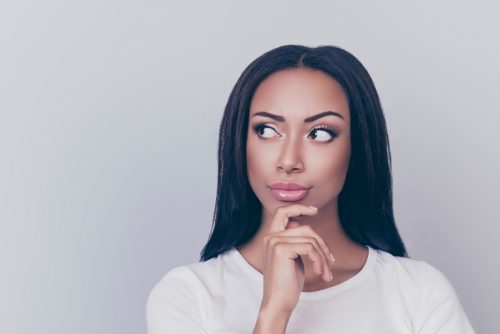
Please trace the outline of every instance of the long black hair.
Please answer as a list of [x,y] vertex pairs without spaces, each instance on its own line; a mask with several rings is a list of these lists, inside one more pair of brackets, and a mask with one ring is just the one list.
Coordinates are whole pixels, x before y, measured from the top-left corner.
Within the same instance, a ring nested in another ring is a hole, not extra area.
[[218,177],[216,201],[211,232],[208,240],[201,253],[200,261],[205,261],[215,257],[233,247],[244,243],[253,237],[260,227],[262,206],[252,189],[247,178],[246,143],[250,102],[259,83],[275,72],[286,69],[303,67],[323,71],[337,81],[343,89],[348,101],[351,123],[351,160],[342,191],[338,198],[339,218],[345,233],[356,243],[389,252],[395,256],[409,257],[395,224],[392,203],[391,155],[385,119],[376,89],[370,76],[362,64],[349,52],[334,46],[320,46],[313,48],[300,45],[285,45],[270,50],[253,61],[243,72],[236,83],[228,99],[220,126],[218,156]]

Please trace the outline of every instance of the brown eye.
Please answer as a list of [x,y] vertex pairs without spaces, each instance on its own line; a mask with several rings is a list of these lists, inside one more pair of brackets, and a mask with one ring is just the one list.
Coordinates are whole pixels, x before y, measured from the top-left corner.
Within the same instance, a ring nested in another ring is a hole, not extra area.
[[314,139],[319,138],[319,140],[317,141],[324,142],[328,142],[332,140],[336,137],[337,137],[337,133],[332,129],[326,126],[321,126],[314,128],[311,132],[311,134],[315,134],[313,135]]
[[[267,138],[271,138],[274,131],[275,134],[277,132],[271,127],[264,125],[258,125],[254,127],[254,131],[260,136],[258,137]],[[267,134],[269,136],[266,136],[266,132]],[[267,130],[269,131],[266,131]]]

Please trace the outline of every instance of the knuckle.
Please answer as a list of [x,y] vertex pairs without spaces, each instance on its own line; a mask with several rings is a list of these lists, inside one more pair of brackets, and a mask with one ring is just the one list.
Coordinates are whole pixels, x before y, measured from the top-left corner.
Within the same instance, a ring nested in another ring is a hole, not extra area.
[[309,226],[311,225],[301,225],[301,228],[307,232],[309,233],[313,231],[311,227]]
[[273,247],[276,247],[277,243],[278,244],[280,240],[280,238],[276,236],[271,236],[273,237],[268,238],[268,244]]
[[309,236],[304,237],[307,238],[308,241],[312,243],[317,243],[317,239],[315,237]]
[[286,208],[285,206],[281,206],[276,209],[276,214],[282,214],[285,210],[286,212]]
[[311,236],[312,242],[316,247],[320,248],[320,245],[317,239],[312,237]]
[[273,248],[275,256],[276,255],[283,255],[285,250],[285,244],[281,242],[277,242]]
[[318,244],[318,240],[317,242],[316,238],[312,237],[306,237],[307,241],[308,242],[312,244],[313,246],[317,246]]

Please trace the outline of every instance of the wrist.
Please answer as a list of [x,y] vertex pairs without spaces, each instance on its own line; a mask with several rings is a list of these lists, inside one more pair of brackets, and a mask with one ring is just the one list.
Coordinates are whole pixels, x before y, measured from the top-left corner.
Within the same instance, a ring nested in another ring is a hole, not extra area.
[[260,308],[257,321],[253,334],[284,334],[291,314],[290,312],[275,310],[270,308],[262,307]]

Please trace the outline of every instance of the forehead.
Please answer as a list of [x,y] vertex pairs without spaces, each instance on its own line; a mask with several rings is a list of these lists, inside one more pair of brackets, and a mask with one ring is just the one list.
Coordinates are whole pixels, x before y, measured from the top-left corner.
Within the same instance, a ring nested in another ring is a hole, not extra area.
[[349,115],[348,102],[344,92],[340,84],[333,78],[322,71],[305,68],[295,68],[278,71],[272,74],[259,84],[252,98],[250,109],[251,113],[265,110],[278,112],[281,114],[295,114],[303,116],[326,110],[334,110],[341,113],[346,119]]

